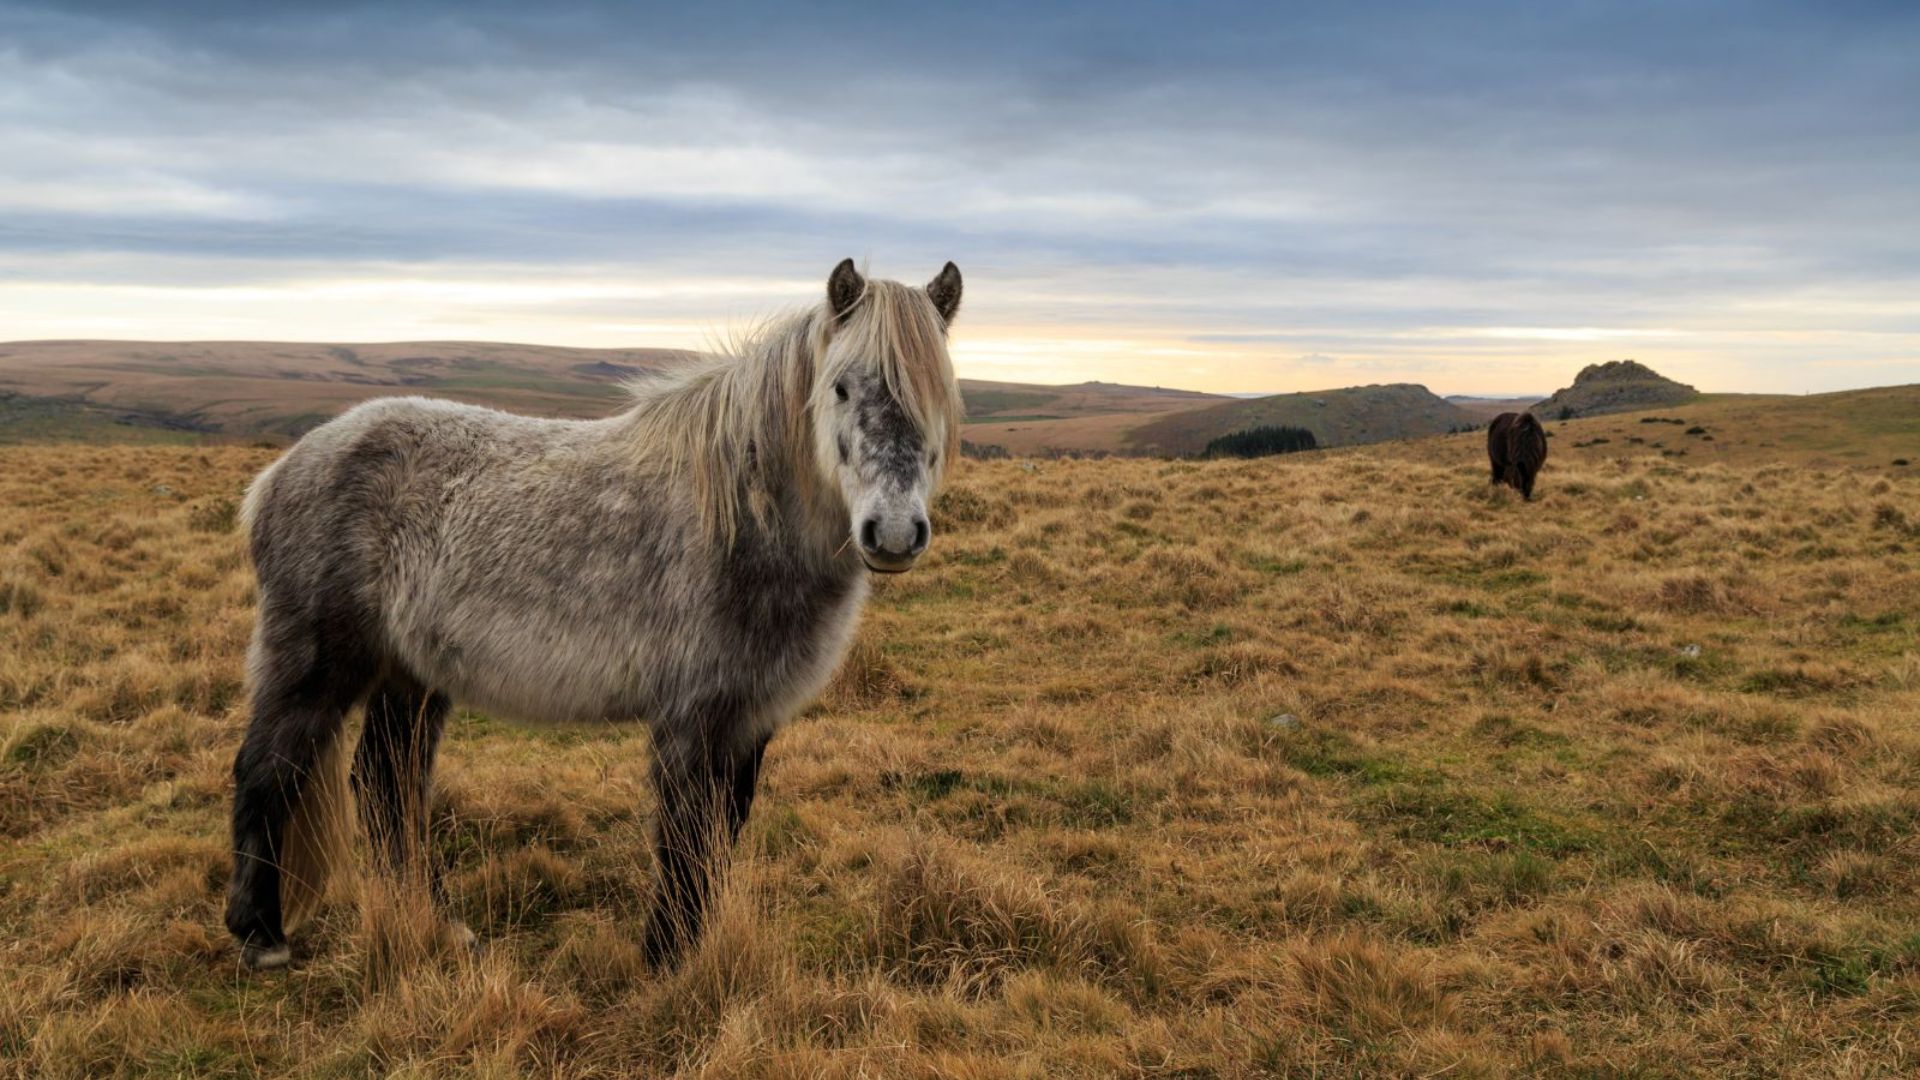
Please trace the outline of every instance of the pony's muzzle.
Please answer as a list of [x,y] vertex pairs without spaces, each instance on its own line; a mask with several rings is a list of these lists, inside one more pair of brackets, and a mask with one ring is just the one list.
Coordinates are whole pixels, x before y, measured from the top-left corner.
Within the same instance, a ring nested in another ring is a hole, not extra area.
[[897,573],[910,569],[929,544],[931,535],[930,523],[924,514],[889,516],[869,516],[861,524],[858,535],[860,551],[867,566],[875,572]]

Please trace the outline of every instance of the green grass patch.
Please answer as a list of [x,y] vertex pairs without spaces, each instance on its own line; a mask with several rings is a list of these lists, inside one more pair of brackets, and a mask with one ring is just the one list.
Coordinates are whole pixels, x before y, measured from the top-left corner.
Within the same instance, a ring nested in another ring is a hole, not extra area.
[[1008,556],[1003,547],[996,545],[984,551],[960,549],[949,552],[946,557],[957,564],[970,566],[988,566],[1005,562]]
[[1813,957],[1806,977],[1813,994],[1823,997],[1847,997],[1863,995],[1872,989],[1876,980],[1911,975],[1920,970],[1920,933],[1896,942],[1859,945],[1832,952],[1821,953]]
[[912,804],[928,806],[959,796],[976,795],[983,797],[986,805],[972,806],[966,816],[978,816],[992,806],[1014,811],[1023,799],[1050,804],[1065,824],[1082,828],[1104,828],[1127,824],[1134,820],[1136,794],[1101,779],[1062,783],[1050,781],[1015,779],[984,773],[969,773],[956,768],[910,773],[886,773],[881,776],[882,788],[903,792]]
[[1516,568],[1495,571],[1484,576],[1483,581],[1487,588],[1503,590],[1515,589],[1544,583],[1549,579],[1545,573],[1530,569]]
[[1178,631],[1168,636],[1172,643],[1192,648],[1202,648],[1229,642],[1234,637],[1232,628],[1224,624],[1217,623],[1204,632],[1190,631]]
[[1545,573],[1525,567],[1490,567],[1474,563],[1449,562],[1445,563],[1432,563],[1421,557],[1415,557],[1404,562],[1408,571],[1461,589],[1503,592],[1509,592],[1546,583],[1549,579]]
[[71,759],[80,750],[80,734],[67,725],[49,723],[27,727],[5,742],[5,760],[9,764],[31,769],[47,769],[56,767]]
[[1843,628],[1868,632],[1885,632],[1898,630],[1904,626],[1906,619],[1905,613],[1890,611],[1869,617],[1849,613],[1841,618],[1840,624]]
[[1410,768],[1393,758],[1359,749],[1348,736],[1337,732],[1315,730],[1290,732],[1276,741],[1280,756],[1291,767],[1316,777],[1347,777],[1367,786],[1407,781],[1439,775],[1431,770]]
[[1610,847],[1599,861],[1596,876],[1604,878],[1627,877],[1644,877],[1707,899],[1720,899],[1726,895],[1727,884],[1710,866],[1688,853],[1661,848],[1645,837],[1638,837],[1626,843]]
[[1558,857],[1592,849],[1598,840],[1590,830],[1568,823],[1526,804],[1513,793],[1502,791],[1489,796],[1433,783],[1394,783],[1370,795],[1363,804],[1363,815],[1391,829],[1402,840],[1453,847],[1482,847],[1496,850],[1515,849]]
[[1726,656],[1714,650],[1703,648],[1697,655],[1679,648],[1665,645],[1608,645],[1595,648],[1594,655],[1609,674],[1619,674],[1632,671],[1647,670],[1662,672],[1678,680],[1699,683],[1716,682],[1731,674],[1734,666]]
[[1135,819],[1134,797],[1132,793],[1103,780],[1093,780],[1066,786],[1058,794],[1068,824],[1089,829],[1109,828],[1129,824]]
[[1509,851],[1475,851],[1449,854],[1429,864],[1426,877],[1443,896],[1495,904],[1509,904],[1545,894],[1551,889],[1554,880],[1555,863],[1533,851],[1521,849]]
[[1281,560],[1251,557],[1246,561],[1249,567],[1258,572],[1280,576],[1288,576],[1300,574],[1310,566],[1307,560],[1298,558]]
[[1570,741],[1566,736],[1551,732],[1518,720],[1506,714],[1490,713],[1478,718],[1470,730],[1472,735],[1507,748],[1557,748],[1569,745]]
[[802,818],[794,807],[784,804],[769,808],[756,816],[756,825],[761,837],[763,849],[769,858],[777,859],[785,858],[817,844],[820,838],[815,830]]
[[1753,670],[1740,680],[1737,688],[1744,693],[1765,694],[1794,698],[1848,690],[1864,680],[1843,668],[1811,668],[1797,666],[1793,667],[1769,667]]

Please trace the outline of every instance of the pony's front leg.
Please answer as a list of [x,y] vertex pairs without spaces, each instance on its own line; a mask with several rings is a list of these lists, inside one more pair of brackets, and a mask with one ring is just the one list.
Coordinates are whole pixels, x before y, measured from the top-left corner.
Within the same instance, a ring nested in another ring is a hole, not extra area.
[[759,774],[765,751],[771,735],[760,736],[748,751],[743,751],[735,755],[724,771],[728,774],[729,794],[726,809],[729,842],[736,842],[749,815],[757,790]]
[[724,858],[750,812],[767,738],[740,747],[725,739],[706,747],[689,746],[670,737],[656,739],[653,776],[657,804],[655,826],[656,880],[645,944],[646,960],[657,969],[671,966],[700,934],[709,900]]

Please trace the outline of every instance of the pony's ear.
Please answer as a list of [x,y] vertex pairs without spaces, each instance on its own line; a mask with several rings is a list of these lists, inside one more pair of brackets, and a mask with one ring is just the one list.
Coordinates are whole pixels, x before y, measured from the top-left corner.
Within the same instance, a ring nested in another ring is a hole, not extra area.
[[827,285],[827,297],[829,308],[836,320],[844,318],[864,295],[867,284],[850,257],[838,264],[831,273]]
[[950,260],[925,289],[944,323],[951,324],[959,308],[962,295],[962,279],[959,268]]

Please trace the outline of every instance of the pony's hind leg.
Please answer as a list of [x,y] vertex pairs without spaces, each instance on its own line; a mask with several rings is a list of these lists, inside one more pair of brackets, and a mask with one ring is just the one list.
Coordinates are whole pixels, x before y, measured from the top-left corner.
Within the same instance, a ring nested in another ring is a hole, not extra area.
[[449,710],[449,699],[403,676],[388,675],[367,700],[364,723],[351,774],[362,820],[376,858],[399,877],[416,870],[437,890],[437,876],[427,844],[432,768]]
[[656,879],[644,949],[649,964],[657,969],[673,965],[688,946],[699,938],[722,858],[750,813],[767,739],[763,738],[739,747],[726,740],[700,749],[656,745],[653,773],[657,805],[655,827]]
[[290,960],[283,907],[284,872],[315,879],[295,883],[314,893],[323,883],[328,853],[315,850],[328,844],[326,824],[341,807],[317,804],[337,798],[337,786],[320,774],[331,766],[347,713],[365,685],[364,669],[339,654],[326,655],[310,641],[275,641],[263,634],[256,658],[251,723],[234,762],[235,787],[232,820],[234,862],[225,921],[230,932],[243,944],[242,958],[251,968],[281,967]]
[[[430,806],[434,761],[451,705],[446,695],[426,688],[412,678],[390,672],[370,695],[350,777],[375,862],[403,888],[425,887],[434,907],[445,913],[446,906],[437,859],[430,843]],[[463,924],[443,914],[442,930],[460,944],[471,945],[475,938]]]

